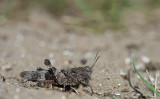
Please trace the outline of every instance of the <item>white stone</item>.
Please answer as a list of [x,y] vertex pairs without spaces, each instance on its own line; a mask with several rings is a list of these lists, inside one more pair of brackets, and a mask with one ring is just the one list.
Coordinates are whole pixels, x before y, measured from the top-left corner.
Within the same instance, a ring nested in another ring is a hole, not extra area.
[[91,52],[87,52],[86,54],[85,52],[85,58],[92,58],[93,54]]
[[114,94],[117,96],[118,96],[122,95],[119,93]]
[[118,87],[122,86],[120,85],[122,84],[118,84]]
[[131,63],[132,61],[133,60],[129,57],[125,58],[125,64],[127,65]]
[[142,55],[144,56],[141,56],[142,61],[145,63],[149,63],[150,61],[150,59],[146,56]]

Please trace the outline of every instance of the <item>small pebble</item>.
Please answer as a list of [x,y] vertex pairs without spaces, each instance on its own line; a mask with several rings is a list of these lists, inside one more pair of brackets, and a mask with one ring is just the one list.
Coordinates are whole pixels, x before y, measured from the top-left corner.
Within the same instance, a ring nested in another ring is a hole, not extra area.
[[136,66],[138,70],[143,70],[145,68],[144,64],[140,63],[141,64],[137,64],[137,66]]
[[70,60],[65,60],[64,64],[67,65],[73,64],[72,63],[72,61]]
[[149,63],[150,61],[150,59],[146,56],[141,56],[142,61],[145,63]]
[[87,52],[86,54],[85,52],[85,58],[88,58],[86,59],[91,58],[92,58],[93,54],[91,52]]
[[120,75],[127,75],[122,71],[124,70],[120,70]]
[[67,56],[72,56],[74,54],[70,51],[66,50],[62,53]]
[[124,80],[128,80],[128,76],[126,75],[120,75]]
[[97,93],[100,95],[102,95],[102,93]]
[[126,73],[124,73],[121,69],[120,71],[120,75],[123,79],[128,80],[128,77]]
[[140,79],[139,75],[137,75],[137,78]]
[[126,57],[128,58],[125,58],[125,64],[127,65],[131,64],[132,60],[130,57]]
[[118,93],[114,95],[119,96],[122,94]]
[[9,71],[13,69],[11,66],[12,65],[7,64],[7,65],[2,66],[1,70],[2,68],[2,70]]
[[59,90],[63,91],[63,88],[59,88]]
[[102,84],[99,84],[99,86],[102,86]]
[[87,61],[86,59],[81,59],[80,63],[84,65],[88,62]]
[[118,87],[122,86],[120,85],[122,84],[118,84]]
[[72,46],[68,46],[70,45],[66,46],[66,48],[63,53],[64,55],[69,56],[73,56],[73,50]]

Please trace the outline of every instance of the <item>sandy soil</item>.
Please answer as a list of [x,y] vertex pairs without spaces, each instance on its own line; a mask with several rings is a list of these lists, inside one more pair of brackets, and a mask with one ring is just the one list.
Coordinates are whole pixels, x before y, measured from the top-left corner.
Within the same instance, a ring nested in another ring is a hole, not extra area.
[[[90,83],[93,88],[94,92],[102,94],[112,94],[115,98],[124,99],[124,98],[129,99],[133,97],[137,98],[139,96],[134,94],[136,93],[130,87],[127,80],[124,80],[121,76],[122,73],[127,73],[128,69],[133,68],[132,63],[125,63],[125,59],[130,57],[132,51],[136,53],[136,64],[143,63],[140,57],[144,55],[155,61],[159,61],[160,57],[159,53],[160,49],[159,42],[160,44],[160,32],[159,34],[160,19],[154,19],[154,18],[149,21],[144,20],[143,16],[137,14],[125,16],[126,18],[126,22],[130,27],[125,30],[115,32],[108,30],[102,35],[96,35],[92,33],[77,33],[73,31],[68,31],[65,27],[63,23],[58,21],[53,17],[44,12],[37,11],[33,11],[28,14],[25,19],[20,19],[16,21],[10,21],[4,24],[0,24],[0,74],[6,77],[6,81],[4,82],[0,79],[0,99],[52,99],[50,98],[59,99],[78,99],[83,98],[94,99],[101,98],[96,94],[92,96],[82,91],[78,94],[71,92],[64,92],[57,90],[48,89],[42,88],[34,89],[36,88],[27,88],[20,86],[20,82],[18,81],[20,72],[26,70],[34,70],[38,67],[46,68],[43,63],[44,59],[48,58],[51,60],[55,67],[59,68],[76,67],[83,66],[79,61],[84,58],[87,59],[87,65],[91,65],[93,61],[95,55],[98,50],[99,52],[100,58],[96,65],[93,69],[92,79]],[[152,92],[148,89],[142,81],[138,78],[136,73],[131,73],[132,84],[138,86],[141,91],[147,96],[153,96]],[[72,60],[72,64],[68,65],[67,62],[68,60]],[[142,72],[143,76],[147,78],[146,72]],[[154,71],[150,73],[155,77]],[[89,87],[84,89],[90,91]],[[156,22],[156,24],[151,24],[149,23]],[[102,97],[105,98],[111,98],[107,97]]]

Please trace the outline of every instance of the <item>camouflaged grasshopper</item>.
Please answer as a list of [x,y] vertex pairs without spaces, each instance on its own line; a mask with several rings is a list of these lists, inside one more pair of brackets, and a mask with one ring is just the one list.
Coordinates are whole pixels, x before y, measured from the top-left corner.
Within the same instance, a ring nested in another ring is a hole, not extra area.
[[24,71],[20,73],[20,77],[27,79],[28,81],[37,82],[38,87],[39,86],[42,86],[48,84],[52,84],[53,88],[55,86],[63,88],[66,90],[73,88],[78,88],[80,84],[81,85],[84,87],[85,87],[89,86],[91,89],[93,95],[93,91],[92,88],[89,83],[89,82],[91,79],[92,69],[95,65],[100,56],[98,56],[98,51],[94,59],[92,66],[77,67],[73,68],[63,69],[56,69],[51,63],[49,59],[45,59],[44,62],[44,63],[48,68],[49,69],[44,69],[40,67],[37,68],[36,71]]

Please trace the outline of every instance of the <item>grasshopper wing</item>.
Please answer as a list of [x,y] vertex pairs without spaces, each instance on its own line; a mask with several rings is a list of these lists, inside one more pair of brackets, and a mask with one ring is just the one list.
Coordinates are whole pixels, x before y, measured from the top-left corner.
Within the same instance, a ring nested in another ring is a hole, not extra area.
[[28,81],[36,82],[37,81],[41,81],[45,80],[45,75],[47,71],[48,70],[38,70],[36,71],[24,71],[20,73],[20,77],[25,78],[23,79],[28,79]]

